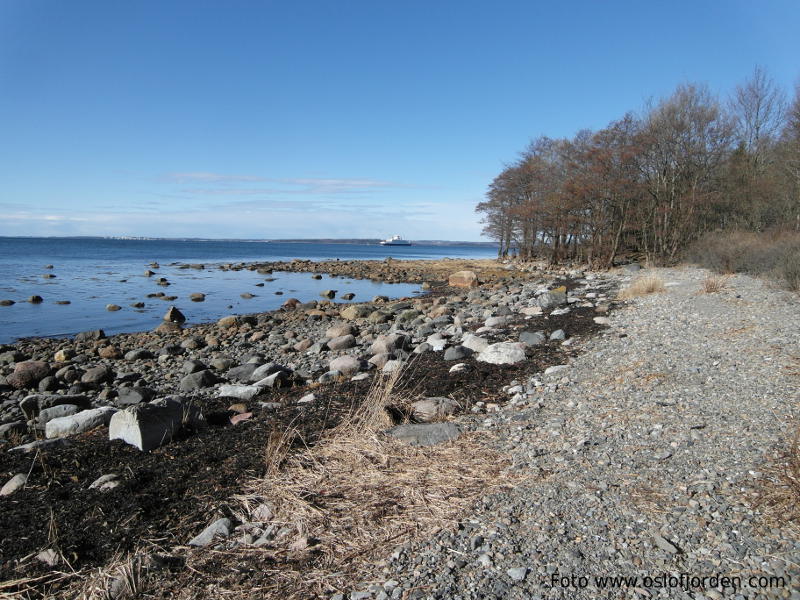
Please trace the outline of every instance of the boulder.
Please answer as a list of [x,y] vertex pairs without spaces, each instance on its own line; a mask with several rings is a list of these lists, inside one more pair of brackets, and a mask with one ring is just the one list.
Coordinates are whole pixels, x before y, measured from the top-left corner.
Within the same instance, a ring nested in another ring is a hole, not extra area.
[[109,440],[119,439],[144,451],[150,451],[171,440],[172,436],[185,425],[197,425],[203,422],[203,417],[198,408],[180,396],[172,396],[153,401],[149,403],[139,404],[117,412],[111,418],[109,425]]
[[101,365],[88,369],[81,377],[81,382],[88,384],[95,385],[107,382],[113,380],[114,376],[114,372],[109,368]]
[[405,424],[396,426],[384,432],[390,436],[405,442],[412,446],[430,446],[455,439],[460,435],[461,431],[459,427],[454,423],[426,423],[422,424]]
[[347,334],[332,339],[327,342],[327,345],[330,350],[342,350],[354,347],[356,344],[355,337],[351,334]]
[[504,364],[515,364],[525,360],[525,345],[520,343],[506,342],[500,342],[488,346],[476,356],[478,361],[501,365]]
[[174,306],[170,306],[163,318],[163,320],[168,322],[175,323],[184,323],[186,320],[186,318],[181,311]]
[[333,360],[329,363],[329,369],[332,371],[338,371],[345,375],[350,375],[355,373],[361,369],[361,362],[358,358],[348,355],[341,356]]
[[70,416],[82,411],[79,406],[72,404],[61,404],[59,405],[41,410],[36,418],[37,424],[39,428],[45,426],[50,420]]
[[16,363],[13,371],[6,379],[7,383],[16,389],[34,388],[40,380],[49,375],[51,371],[50,365],[47,362],[30,360]]
[[47,422],[45,428],[45,434],[48,439],[64,437],[81,433],[102,425],[107,426],[112,417],[118,410],[111,407],[102,407],[98,408],[79,412],[75,414],[52,419]]
[[412,403],[413,418],[417,421],[422,422],[427,422],[442,418],[454,414],[459,408],[459,404],[455,400],[444,397],[429,397]]
[[461,271],[451,274],[448,279],[448,285],[452,287],[472,288],[478,286],[478,280],[477,276],[473,271]]
[[538,304],[541,309],[546,310],[553,309],[562,304],[566,303],[567,297],[565,289],[562,287],[541,294],[538,298]]
[[179,389],[182,391],[192,391],[212,386],[218,381],[216,376],[208,369],[202,370],[188,374],[182,378],[179,385]]
[[475,352],[480,352],[487,348],[489,344],[488,340],[482,337],[472,334],[465,334],[462,339],[461,346],[469,349]]
[[461,360],[472,354],[471,350],[461,345],[457,345],[446,349],[444,353],[444,361],[450,361]]
[[354,335],[358,334],[358,330],[353,324],[347,323],[339,323],[328,328],[325,333],[325,337],[332,338],[336,338],[341,336],[350,335]]
[[150,388],[138,386],[134,387],[118,388],[118,396],[115,402],[116,405],[123,408],[128,406],[151,401],[156,395],[155,391]]
[[354,320],[367,317],[372,312],[372,308],[364,305],[350,305],[340,311],[341,317],[348,320]]
[[223,329],[228,329],[233,327],[237,327],[241,324],[241,320],[239,316],[235,315],[231,315],[220,318],[217,323],[217,326]]
[[545,332],[539,331],[534,332],[530,331],[522,331],[519,336],[519,341],[527,346],[537,346],[543,344],[547,341],[547,338],[544,333]]

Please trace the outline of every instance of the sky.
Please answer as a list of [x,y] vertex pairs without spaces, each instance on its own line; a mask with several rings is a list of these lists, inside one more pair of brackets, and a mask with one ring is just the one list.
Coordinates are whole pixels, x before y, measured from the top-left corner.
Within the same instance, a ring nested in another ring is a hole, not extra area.
[[800,1],[634,1],[405,1],[359,0],[296,1],[0,0],[0,235],[84,235],[271,239],[290,238],[383,238],[398,234],[410,239],[481,240],[480,216],[474,210],[492,180],[535,136],[568,137],[583,129],[597,129],[688,82],[706,83],[723,99],[759,65],[791,95],[800,77]]

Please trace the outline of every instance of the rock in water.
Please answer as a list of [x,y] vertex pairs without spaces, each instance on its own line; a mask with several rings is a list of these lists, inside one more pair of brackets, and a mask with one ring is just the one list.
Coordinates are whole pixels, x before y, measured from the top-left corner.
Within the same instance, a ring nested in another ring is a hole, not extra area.
[[478,279],[476,274],[471,271],[459,271],[449,276],[448,285],[452,287],[457,287],[470,288],[478,286]]
[[185,316],[174,306],[170,306],[163,318],[164,321],[174,323],[184,323],[186,320]]

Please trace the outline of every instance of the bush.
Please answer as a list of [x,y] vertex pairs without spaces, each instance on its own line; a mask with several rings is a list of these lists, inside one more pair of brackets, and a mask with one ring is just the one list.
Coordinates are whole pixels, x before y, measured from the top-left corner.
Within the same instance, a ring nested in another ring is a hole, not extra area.
[[745,232],[708,234],[692,246],[687,254],[687,259],[709,269],[723,274],[742,273],[757,276],[766,276],[780,281],[789,288],[796,291],[800,290],[800,233],[760,234]]

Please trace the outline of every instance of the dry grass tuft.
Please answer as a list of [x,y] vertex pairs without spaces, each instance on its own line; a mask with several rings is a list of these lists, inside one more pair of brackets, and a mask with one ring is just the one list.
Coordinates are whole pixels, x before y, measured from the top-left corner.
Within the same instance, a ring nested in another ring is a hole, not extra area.
[[624,300],[656,293],[664,292],[666,288],[662,279],[658,276],[650,275],[641,277],[632,282],[629,286],[620,291],[618,298]]
[[717,293],[727,287],[730,276],[728,275],[713,275],[706,278],[701,285],[701,292],[706,294]]
[[791,527],[796,535],[800,535],[800,428],[795,435],[784,452],[771,464],[764,468],[764,476],[759,480],[760,486],[756,491],[753,505],[764,512],[768,524],[783,527]]

